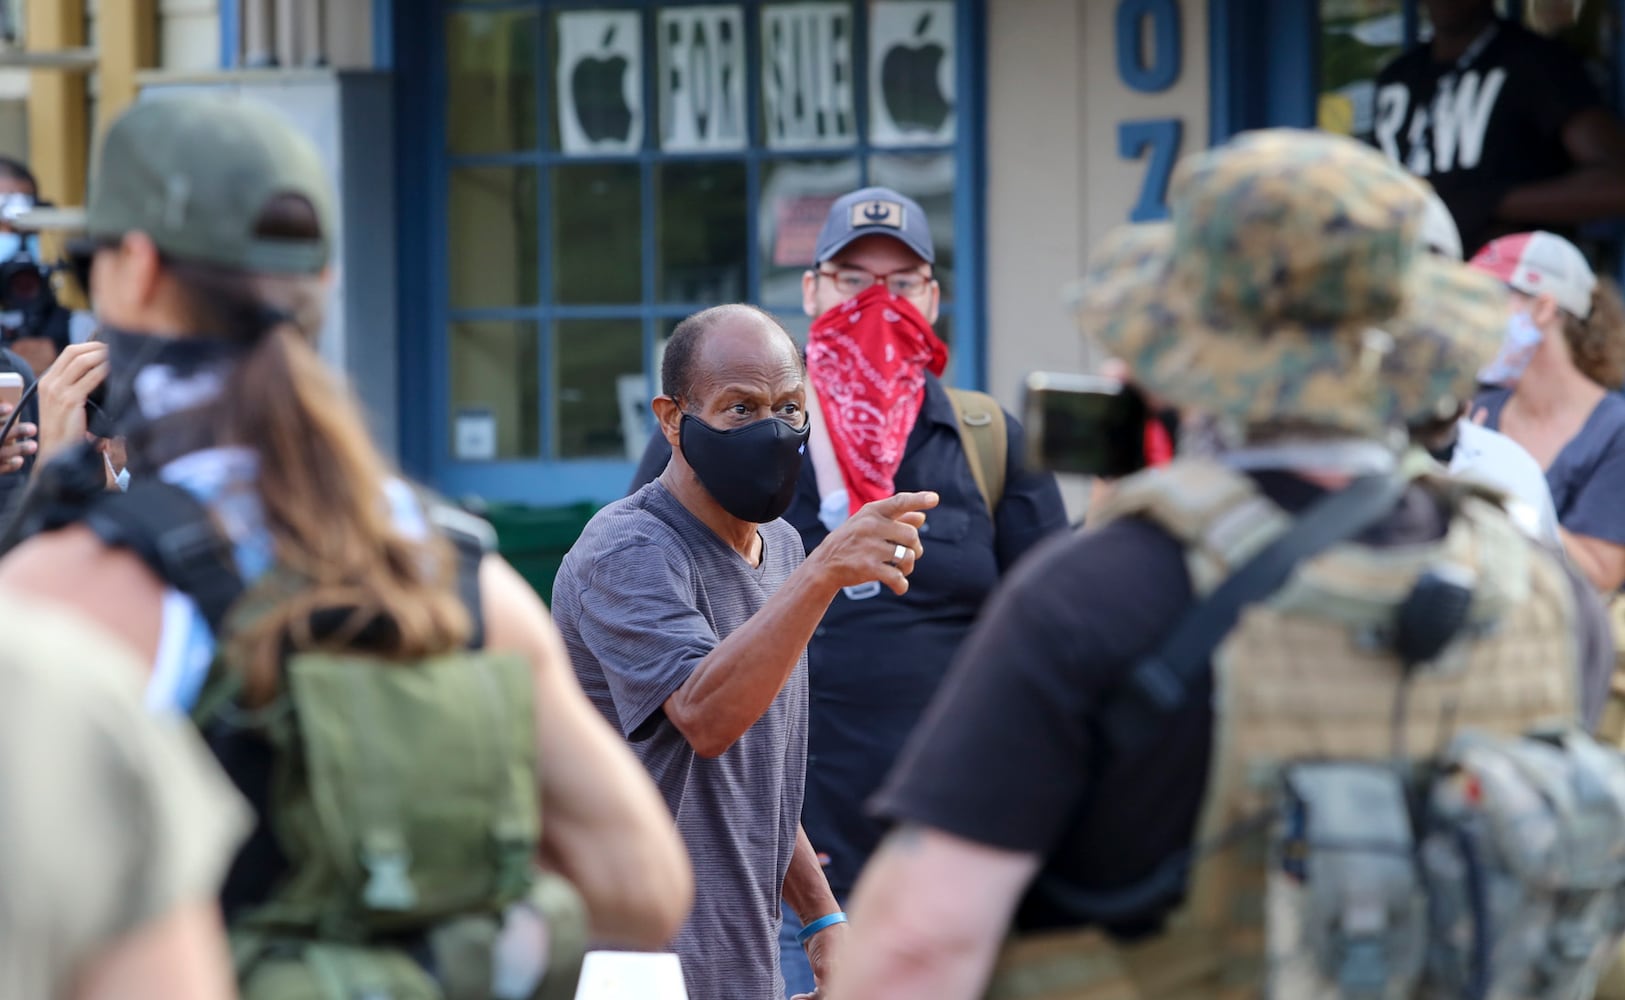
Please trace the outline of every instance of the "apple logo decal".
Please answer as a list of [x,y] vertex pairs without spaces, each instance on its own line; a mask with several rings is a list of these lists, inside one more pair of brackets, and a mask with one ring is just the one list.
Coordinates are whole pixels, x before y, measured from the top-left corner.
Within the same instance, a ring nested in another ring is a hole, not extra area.
[[[900,130],[935,133],[942,129],[952,110],[952,104],[944,95],[939,84],[939,67],[947,53],[943,45],[934,40],[916,44],[900,41],[887,51],[881,64],[880,91],[887,113]],[[919,17],[912,33],[914,41],[926,38],[935,12],[928,10]]]
[[[629,61],[619,53],[606,56],[590,56],[582,58],[573,69],[571,85],[575,115],[586,138],[592,143],[607,142],[625,143],[629,138],[634,115],[624,99],[624,81]],[[599,45],[601,50],[611,50],[618,25],[611,24]]]

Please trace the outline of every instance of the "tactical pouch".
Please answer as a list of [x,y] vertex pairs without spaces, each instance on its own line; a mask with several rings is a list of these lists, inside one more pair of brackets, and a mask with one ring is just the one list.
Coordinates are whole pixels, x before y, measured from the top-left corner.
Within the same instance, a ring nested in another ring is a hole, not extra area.
[[1265,898],[1269,979],[1267,996],[1285,998],[1402,998],[1412,996],[1424,969],[1427,916],[1426,898],[1414,863],[1414,844],[1403,778],[1388,766],[1330,761],[1293,766],[1284,774],[1281,809],[1271,847]]
[[1432,962],[1442,995],[1547,998],[1590,997],[1625,930],[1625,758],[1577,730],[1514,739],[1465,732],[1454,741],[1444,759],[1445,770],[1429,789],[1423,861],[1436,906]]
[[388,944],[344,945],[273,939],[255,934],[233,934],[233,948],[245,1000],[569,1000],[574,996],[587,944],[587,915],[584,902],[566,879],[541,872],[523,899],[509,907],[502,923],[492,916],[475,915],[452,918],[426,931],[412,954]]
[[[239,961],[239,979],[243,1000],[448,1000],[444,993],[412,957],[396,949],[311,943],[294,948],[271,949],[253,960],[250,968]],[[244,940],[234,936],[234,950],[244,951]],[[257,950],[261,947],[250,940],[247,950]]]

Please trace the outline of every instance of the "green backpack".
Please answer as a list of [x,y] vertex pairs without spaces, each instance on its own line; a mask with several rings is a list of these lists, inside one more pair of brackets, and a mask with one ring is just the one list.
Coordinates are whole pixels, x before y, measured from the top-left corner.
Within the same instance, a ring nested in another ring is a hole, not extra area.
[[228,921],[241,994],[248,1000],[548,1000],[572,998],[587,942],[588,919],[583,901],[567,881],[537,868],[540,822],[531,669],[522,656],[483,652],[476,571],[492,537],[485,523],[426,498],[425,512],[457,550],[460,592],[476,621],[470,648],[414,662],[389,661],[354,650],[291,653],[283,662],[279,692],[269,704],[249,711],[241,705],[240,633],[301,588],[300,580],[276,569],[245,590],[229,544],[203,506],[181,488],[143,481],[124,494],[101,494],[49,526],[83,522],[108,544],[130,548],[167,583],[193,598],[216,637],[217,658],[192,715],[222,763],[247,751],[269,760],[270,782],[251,790],[263,829],[286,864],[262,867],[256,854],[244,867],[282,873]]
[[[264,902],[231,921],[230,933],[242,992],[247,1000],[348,1000],[373,997],[410,1000],[523,1000],[572,996],[586,942],[586,909],[569,884],[534,867],[540,834],[530,667],[521,657],[468,652],[405,664],[340,653],[297,654],[285,661],[284,690],[268,707],[243,713],[224,692],[237,687],[231,665],[223,660],[196,718],[207,733],[234,726],[262,736],[274,750],[275,768],[265,813],[289,872]],[[528,908],[543,919],[548,932],[547,975],[537,988],[514,993],[494,979],[499,935],[514,907]]]

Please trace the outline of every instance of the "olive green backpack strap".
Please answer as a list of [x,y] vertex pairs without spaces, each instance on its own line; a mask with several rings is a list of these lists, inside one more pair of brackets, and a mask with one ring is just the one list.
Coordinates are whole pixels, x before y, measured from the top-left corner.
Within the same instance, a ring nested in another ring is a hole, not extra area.
[[1008,433],[1006,416],[1002,408],[994,398],[986,393],[949,387],[948,393],[954,404],[958,431],[967,462],[990,516],[994,516],[1005,492],[1008,458]]

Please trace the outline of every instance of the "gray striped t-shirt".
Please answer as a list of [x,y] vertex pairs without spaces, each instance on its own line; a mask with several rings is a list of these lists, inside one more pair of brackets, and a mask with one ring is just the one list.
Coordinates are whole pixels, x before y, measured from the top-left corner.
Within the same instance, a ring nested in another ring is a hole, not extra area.
[[712,760],[701,759],[663,713],[662,706],[715,646],[750,619],[804,559],[803,541],[793,527],[781,520],[760,526],[764,554],[755,568],[691,514],[658,481],[598,512],[566,557],[554,585],[552,610],[584,690],[607,719],[622,732],[659,787],[683,837],[694,866],[697,889],[694,911],[675,942],[692,1000],[771,1000],[781,996],[777,945],[782,887],[799,827],[806,763],[808,696],[805,653],[769,710],[727,752]]

